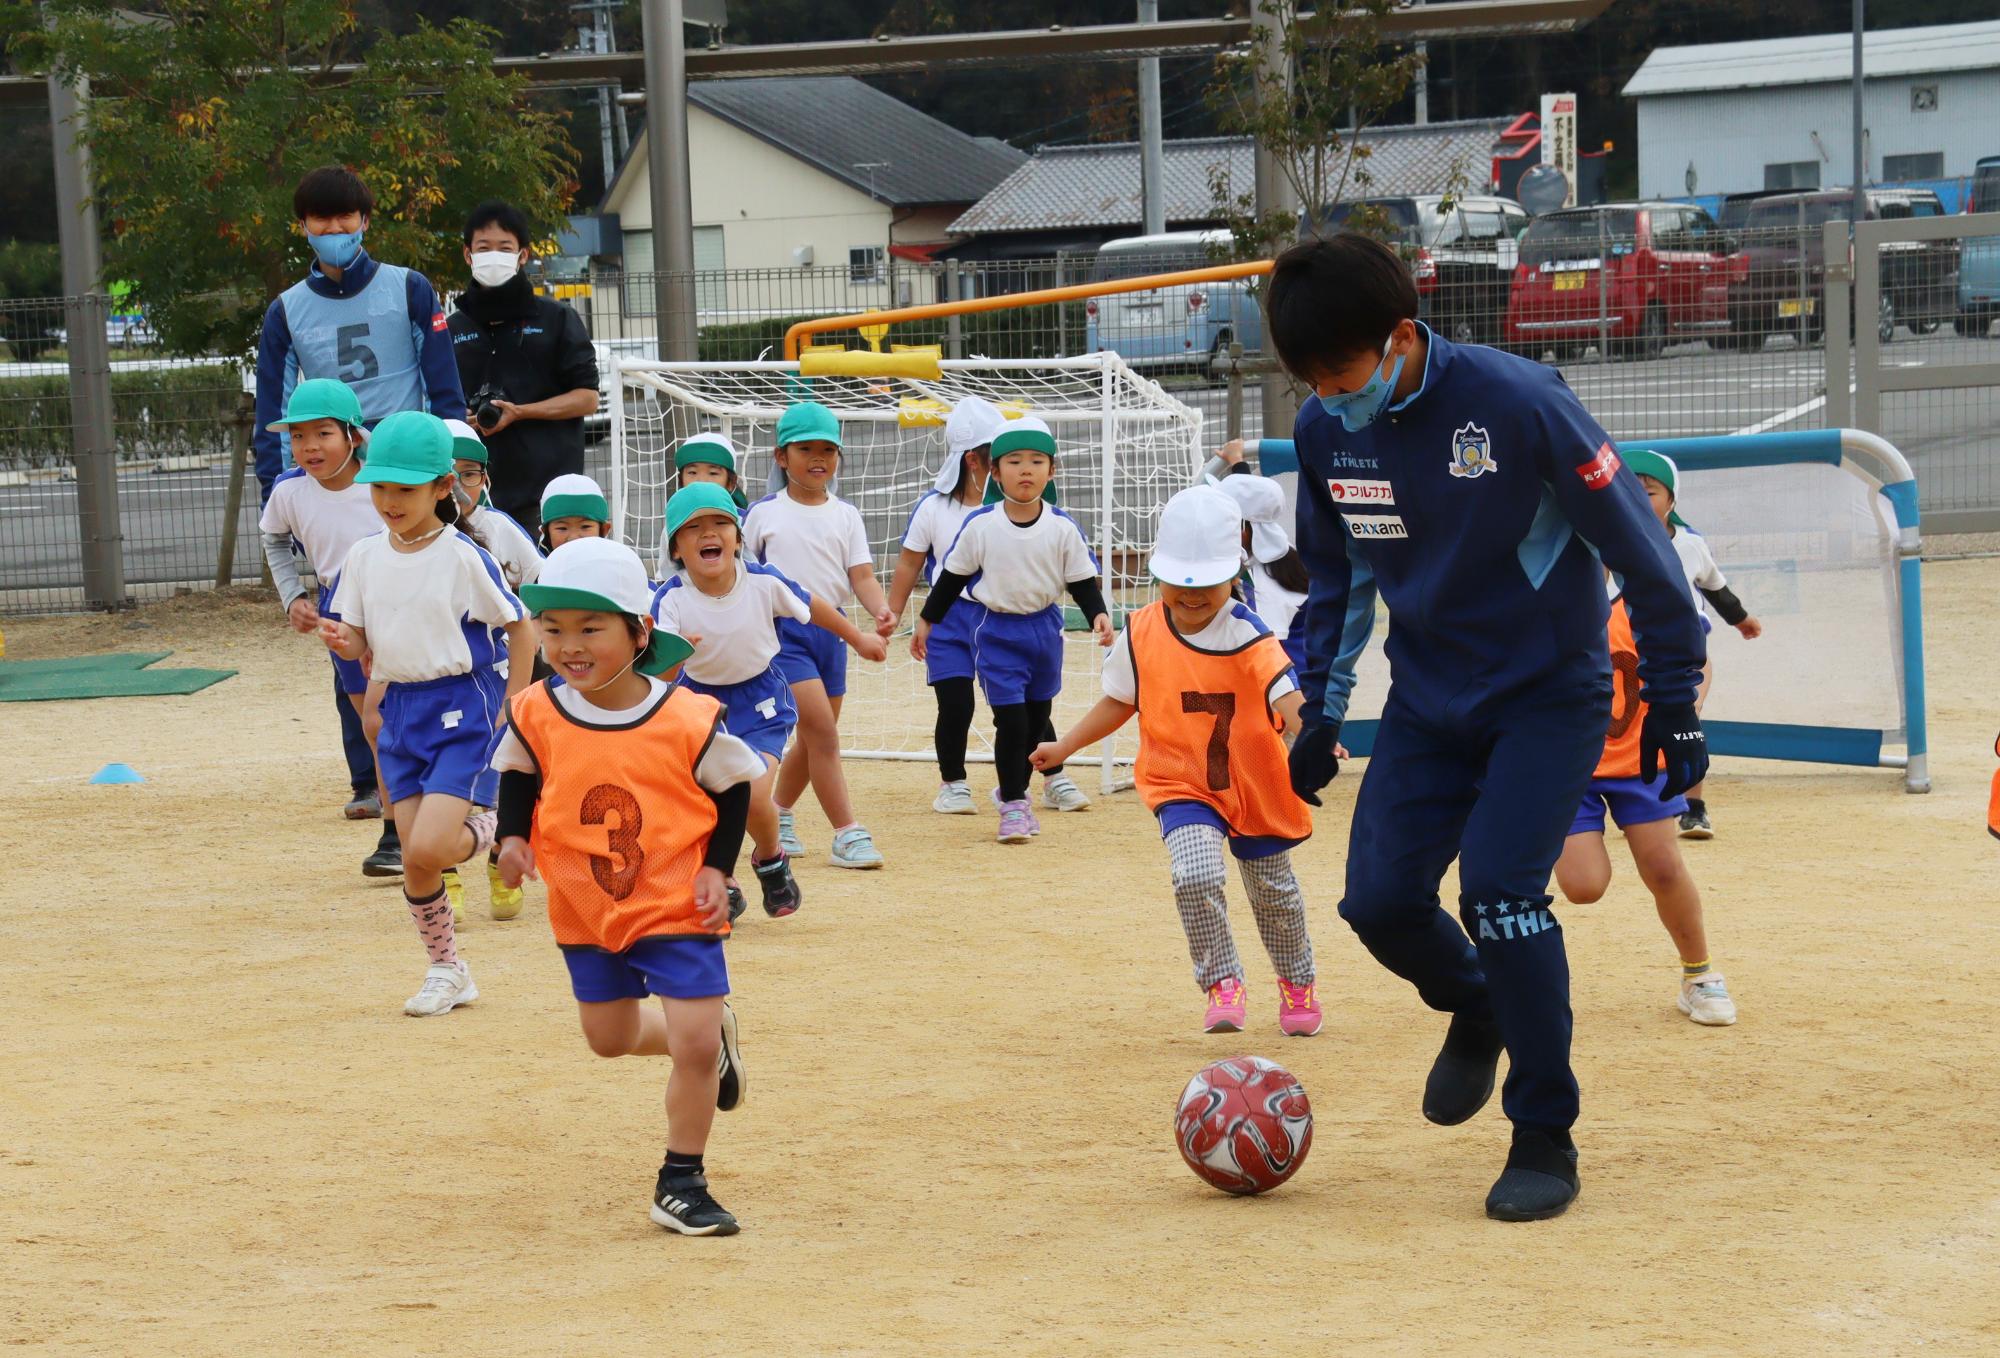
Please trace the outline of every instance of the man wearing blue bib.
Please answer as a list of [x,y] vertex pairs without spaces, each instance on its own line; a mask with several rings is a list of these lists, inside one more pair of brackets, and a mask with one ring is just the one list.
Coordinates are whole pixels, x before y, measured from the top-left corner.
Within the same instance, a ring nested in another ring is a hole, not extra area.
[[[462,416],[465,404],[442,307],[430,281],[417,271],[374,261],[361,247],[375,200],[365,183],[346,167],[328,166],[308,172],[294,192],[294,216],[317,260],[307,277],[280,294],[267,308],[259,344],[256,391],[255,470],[265,502],[288,459],[285,437],[279,430],[290,393],[303,380],[328,377],[343,382],[359,397],[365,424],[371,428],[391,412],[426,409],[446,419]],[[358,792],[355,806],[369,805],[359,791],[374,779],[374,759],[353,706],[335,687],[346,758]],[[400,872],[400,852],[392,820],[385,819],[382,839],[364,870]]]
[[[1488,1216],[1515,1221],[1554,1217],[1576,1196],[1578,1087],[1570,1066],[1569,968],[1547,883],[1608,730],[1611,689],[1604,568],[1618,573],[1636,632],[1647,715],[1642,728],[1641,777],[1651,782],[1664,755],[1663,801],[1702,778],[1708,755],[1694,705],[1705,645],[1675,554],[1634,475],[1555,370],[1487,347],[1451,344],[1416,320],[1418,298],[1406,263],[1380,242],[1348,233],[1296,245],[1277,259],[1270,284],[1268,335],[1287,369],[1315,392],[1296,420],[1298,550],[1309,571],[1304,726],[1289,757],[1293,788],[1310,803],[1338,770],[1339,734],[1378,594],[1388,607],[1391,686],[1353,815],[1340,913],[1374,957],[1452,1021],[1423,1093],[1423,1115],[1442,1126],[1469,1121],[1489,1099],[1503,1048],[1511,1063],[1501,1098],[1514,1135],[1505,1168],[1486,1199]],[[1457,920],[1440,907],[1440,879],[1455,857],[1460,867]]]

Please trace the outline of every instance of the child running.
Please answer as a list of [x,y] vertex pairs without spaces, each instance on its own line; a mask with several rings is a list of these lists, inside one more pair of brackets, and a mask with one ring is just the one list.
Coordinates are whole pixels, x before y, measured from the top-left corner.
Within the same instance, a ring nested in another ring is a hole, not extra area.
[[552,479],[544,489],[541,505],[542,524],[539,545],[545,554],[566,542],[579,537],[612,537],[608,500],[601,487],[591,477],[580,474],[563,474]]
[[[888,594],[888,608],[899,622],[919,576],[927,587],[933,583],[938,562],[955,539],[966,518],[984,503],[991,466],[990,441],[1007,426],[1003,413],[980,397],[968,397],[953,408],[944,428],[950,456],[940,470],[933,489],[920,499],[909,519]],[[970,600],[959,599],[930,634],[922,660],[938,708],[933,737],[942,780],[931,809],[942,814],[976,814],[976,805],[967,782],[966,751],[975,708],[971,626],[979,610]],[[1081,811],[1090,808],[1090,799],[1058,765],[1044,771],[1043,806],[1056,811]],[[1045,742],[1055,740],[1052,722],[1037,737]]]
[[[341,567],[355,542],[383,531],[367,487],[356,481],[367,436],[359,399],[342,381],[319,377],[299,382],[291,394],[283,419],[270,428],[289,435],[294,467],[277,476],[259,522],[263,550],[290,625],[300,634],[314,634],[329,609]],[[394,877],[402,871],[400,843],[393,818],[383,814],[380,780],[370,741],[347,753],[353,797],[345,812],[349,819],[383,818],[379,842],[360,867],[365,876]],[[368,682],[363,664],[330,652],[336,683],[360,721]],[[317,599],[309,595],[300,579],[293,543],[303,550],[318,582]]]
[[803,590],[771,567],[741,560],[742,533],[733,499],[720,483],[697,482],[676,492],[667,505],[663,557],[677,572],[652,595],[651,615],[661,629],[689,638],[695,647],[682,672],[682,686],[716,698],[723,706],[727,730],[754,750],[764,762],[751,787],[748,826],[753,841],[751,863],[761,888],[765,912],[774,918],[790,915],[801,906],[802,896],[781,846],[772,789],[796,716],[792,690],[774,666],[782,647],[778,630],[786,622],[825,629],[865,658],[880,662],[887,645],[876,633],[859,631],[841,610]]
[[[362,539],[351,549],[320,632],[328,647],[351,662],[372,651],[372,680],[385,686],[380,705],[379,764],[403,845],[404,894],[430,958],[425,981],[403,1010],[414,1017],[435,1016],[477,999],[477,989],[456,948],[453,914],[443,883],[443,870],[488,852],[494,844],[497,779],[490,766],[506,696],[525,687],[531,674],[532,628],[491,555],[453,524],[458,513],[452,490],[452,441],[442,419],[410,410],[383,419],[371,441],[371,457],[359,473],[388,532]],[[498,632],[506,634],[507,678],[499,672]]]
[[[723,730],[721,706],[712,698],[653,678],[690,655],[688,642],[654,626],[648,614],[652,586],[636,553],[617,542],[580,538],[557,549],[524,597],[538,619],[542,652],[557,674],[510,700],[511,720],[492,761],[500,774],[501,868],[513,885],[539,873],[548,882],[550,926],[568,968],[585,1040],[597,1056],[669,1056],[674,1064],[666,1087],[667,1151],[650,1204],[651,1220],[684,1235],[734,1235],[739,1224],[709,1193],[703,1157],[716,1110],[740,1107],[746,1092],[722,943],[730,932],[726,883],[740,849],[753,779],[764,767],[749,747]],[[649,994],[661,997],[659,1010],[643,1003]]]
[[[878,635],[886,636],[895,626],[874,573],[873,558],[859,510],[830,493],[843,451],[839,422],[831,410],[815,401],[788,406],[776,429],[775,469],[782,480],[780,489],[751,505],[743,521],[744,550],[837,611],[855,596],[876,620]],[[783,759],[774,792],[781,846],[790,857],[805,853],[796,833],[793,808],[809,781],[834,832],[829,862],[840,868],[876,869],[885,863],[870,834],[857,820],[841,765],[838,720],[846,690],[846,647],[835,633],[785,618],[778,624],[782,646],[775,665],[792,690],[799,736]]]
[[1230,592],[1242,566],[1241,517],[1232,499],[1211,486],[1180,491],[1162,510],[1150,564],[1161,598],[1128,618],[1121,642],[1106,659],[1102,676],[1104,696],[1061,740],[1040,745],[1032,756],[1037,766],[1056,762],[1113,734],[1137,712],[1141,729],[1134,782],[1158,822],[1170,856],[1174,891],[1198,985],[1208,996],[1203,1028],[1209,1033],[1242,1031],[1246,1021],[1244,969],[1228,926],[1224,845],[1236,857],[1259,932],[1278,977],[1281,1032],[1301,1037],[1318,1033],[1322,1020],[1303,898],[1288,853],[1312,834],[1311,811],[1289,786],[1285,734],[1298,732],[1303,699],[1293,667],[1269,628]]
[[470,423],[456,419],[444,420],[453,438],[453,468],[462,527],[482,540],[502,570],[509,587],[516,590],[537,580],[543,556],[534,538],[513,517],[495,507],[491,496],[490,457],[484,442]]
[[1613,710],[1603,755],[1569,832],[1555,870],[1558,886],[1572,903],[1588,905],[1602,899],[1613,873],[1604,838],[1607,813],[1624,834],[1640,879],[1654,897],[1656,910],[1682,958],[1677,1008],[1698,1025],[1725,1026],[1736,1023],[1737,1011],[1722,974],[1712,969],[1699,892],[1678,849],[1677,824],[1687,805],[1681,796],[1662,801],[1657,783],[1640,780],[1640,740],[1647,705],[1639,698],[1639,660],[1632,625],[1622,598],[1613,598],[1608,631],[1614,686]]
[[1032,751],[1049,722],[1054,698],[1060,693],[1064,656],[1062,596],[1067,589],[1102,646],[1112,645],[1113,632],[1098,579],[1099,567],[1074,520],[1043,498],[1054,474],[1058,446],[1045,423],[1030,416],[1009,423],[992,441],[992,476],[1002,499],[969,514],[947,554],[920,616],[911,645],[912,657],[925,660],[931,635],[963,593],[978,608],[971,625],[974,669],[994,718],[994,754],[998,786],[993,795],[1001,814],[996,838],[1003,844],[1025,843],[1041,828],[1027,797]]
[[740,486],[739,467],[740,459],[733,444],[723,434],[695,434],[681,442],[675,453],[676,490],[700,482],[719,484],[727,491],[740,514],[749,504]]
[[[1693,529],[1676,513],[1678,470],[1672,459],[1653,450],[1633,450],[1625,459],[1646,490],[1655,515],[1665,527],[1693,596],[1704,636],[1712,631],[1709,606],[1748,641],[1761,637],[1762,626],[1733,593],[1702,535]],[[1678,835],[1691,840],[1710,840],[1715,834],[1704,799],[1705,779],[1691,787],[1686,794],[1687,807],[1678,818]],[[1696,703],[1697,714],[1702,710],[1714,676],[1711,658],[1704,663]]]

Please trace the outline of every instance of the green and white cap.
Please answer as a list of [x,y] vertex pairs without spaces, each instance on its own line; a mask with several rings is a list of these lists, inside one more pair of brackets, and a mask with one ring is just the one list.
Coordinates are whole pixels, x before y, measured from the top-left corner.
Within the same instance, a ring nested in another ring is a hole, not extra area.
[[[1008,453],[1026,451],[1043,453],[1054,463],[1057,456],[1056,442],[1046,423],[1037,417],[1024,416],[1008,422],[1005,429],[993,436],[989,452],[993,468],[983,499],[983,504],[997,504],[1003,497],[998,466],[1000,459]],[[1050,479],[1040,497],[1051,506],[1058,503],[1054,478]]]
[[[623,544],[604,538],[577,538],[558,546],[543,563],[538,581],[520,586],[521,599],[534,615],[565,609],[629,615],[650,621],[653,589],[638,554]],[[655,626],[635,666],[641,673],[656,675],[685,661],[694,649],[685,638]]]
[[721,434],[706,433],[695,435],[683,440],[675,451],[675,470],[697,463],[719,466],[733,473],[738,472],[738,455],[731,441]]
[[[1678,468],[1673,459],[1666,455],[1650,449],[1634,448],[1619,451],[1623,462],[1637,476],[1650,477],[1662,483],[1677,504],[1678,500]],[[1675,509],[1669,509],[1669,523],[1682,527],[1688,526]]]
[[489,464],[490,456],[485,444],[472,425],[461,419],[446,419],[444,422],[452,437],[452,452],[454,459]]
[[590,477],[580,474],[565,474],[553,478],[544,489],[541,504],[541,517],[544,524],[564,518],[577,517],[608,525],[611,521],[608,501],[601,487]]
[[370,440],[368,459],[356,476],[357,482],[415,486],[428,484],[452,473],[452,438],[442,419],[424,411],[400,411],[386,417],[377,427]]
[[314,378],[299,382],[290,395],[283,418],[266,426],[269,432],[283,432],[293,425],[324,419],[336,420],[355,429],[364,441],[368,437],[358,396],[343,381],[327,378]]

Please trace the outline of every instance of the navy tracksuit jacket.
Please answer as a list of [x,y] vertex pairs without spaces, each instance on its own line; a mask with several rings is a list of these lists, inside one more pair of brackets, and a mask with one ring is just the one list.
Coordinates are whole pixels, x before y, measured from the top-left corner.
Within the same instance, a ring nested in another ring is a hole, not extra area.
[[[1560,1131],[1576,1121],[1578,1092],[1570,1066],[1569,971],[1547,881],[1606,739],[1611,692],[1604,566],[1621,576],[1640,651],[1644,697],[1653,705],[1693,702],[1705,654],[1704,639],[1670,541],[1609,439],[1553,369],[1486,347],[1455,345],[1430,332],[1422,388],[1355,433],[1308,400],[1294,429],[1300,467],[1297,546],[1313,580],[1306,605],[1305,715],[1342,721],[1379,594],[1388,607],[1391,689],[1353,817],[1341,914],[1380,962],[1412,983],[1433,1009],[1493,1016],[1511,1057],[1502,1106],[1516,1124]],[[1460,859],[1459,927],[1439,906],[1438,884],[1454,856]]]

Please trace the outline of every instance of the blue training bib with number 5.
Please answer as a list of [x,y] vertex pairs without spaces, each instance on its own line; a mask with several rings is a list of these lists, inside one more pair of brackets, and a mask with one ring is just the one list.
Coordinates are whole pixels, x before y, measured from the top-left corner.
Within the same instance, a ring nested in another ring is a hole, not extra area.
[[425,392],[420,369],[419,336],[409,314],[407,268],[378,263],[373,279],[358,294],[340,299],[319,296],[302,280],[280,296],[300,379],[335,378],[350,386],[359,398],[364,418],[371,425],[391,412],[425,409]]

